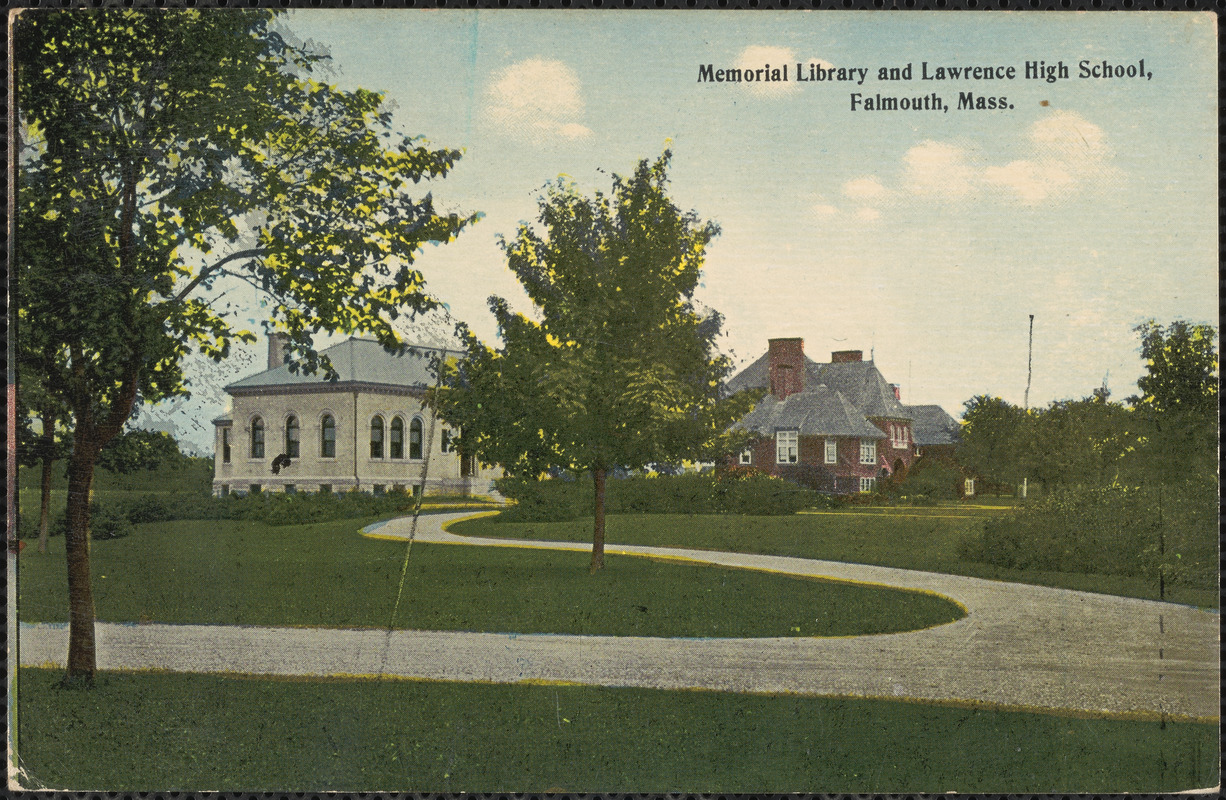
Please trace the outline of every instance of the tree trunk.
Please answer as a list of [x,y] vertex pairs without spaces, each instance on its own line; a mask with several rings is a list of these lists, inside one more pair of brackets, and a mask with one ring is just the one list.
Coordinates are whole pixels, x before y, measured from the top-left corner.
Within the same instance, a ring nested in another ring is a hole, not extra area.
[[99,448],[78,431],[68,469],[66,553],[70,613],[69,646],[66,681],[82,680],[92,682],[96,668],[95,641],[95,611],[93,598],[89,555],[90,545],[90,500],[94,467]]
[[603,468],[595,468],[593,472],[595,491],[594,516],[594,536],[590,572],[594,573],[604,567],[605,506],[605,483],[606,473]]
[[48,548],[49,528],[50,523],[49,514],[53,460],[48,456],[44,455],[42,462],[40,492],[40,507],[39,530],[38,552],[46,553]]

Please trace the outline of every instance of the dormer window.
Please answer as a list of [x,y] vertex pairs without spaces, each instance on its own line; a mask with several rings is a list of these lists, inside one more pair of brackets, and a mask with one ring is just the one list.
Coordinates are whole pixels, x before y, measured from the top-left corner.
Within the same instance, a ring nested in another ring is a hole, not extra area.
[[739,459],[739,465],[752,465],[752,449],[747,448],[740,452]]

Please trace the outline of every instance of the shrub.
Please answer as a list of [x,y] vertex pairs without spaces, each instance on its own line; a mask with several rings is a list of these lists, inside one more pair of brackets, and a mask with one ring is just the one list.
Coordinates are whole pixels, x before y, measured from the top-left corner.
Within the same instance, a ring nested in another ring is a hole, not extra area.
[[163,496],[155,494],[145,494],[129,498],[120,504],[126,517],[134,524],[165,521],[171,519],[174,514],[170,505]]
[[[736,466],[716,472],[610,478],[606,483],[606,513],[674,513],[678,514],[729,513],[756,515],[792,514],[803,508],[832,505],[831,499],[817,492],[763,473],[751,467]],[[512,522],[542,522],[567,521],[591,515],[594,503],[594,488],[590,479],[566,476],[539,481],[507,477],[497,482],[499,493],[515,501],[515,505],[503,511],[497,520]]]
[[955,500],[959,497],[957,487],[963,482],[963,475],[957,467],[948,461],[934,458],[918,460],[902,479],[890,487],[890,494],[901,499],[906,498],[910,503],[933,504],[938,500]]
[[[93,500],[90,505],[90,538],[97,540],[104,540],[120,538],[131,534],[134,529],[132,524],[122,510],[112,505],[105,505]],[[49,535],[54,536],[66,535],[67,529],[67,518],[66,514],[55,519],[50,526]],[[37,536],[37,528],[35,524],[35,536]]]
[[1217,581],[1217,490],[1212,484],[1183,486],[1145,487],[1078,487],[1057,489],[1005,515],[989,519],[981,531],[965,538],[958,547],[960,557],[1011,569],[1139,576],[1157,581],[1160,573],[1167,582],[1212,589]]
[[[37,539],[39,535],[38,512],[36,511],[33,515],[19,514],[17,520],[17,537],[20,539]],[[50,528],[54,529],[54,524]]]

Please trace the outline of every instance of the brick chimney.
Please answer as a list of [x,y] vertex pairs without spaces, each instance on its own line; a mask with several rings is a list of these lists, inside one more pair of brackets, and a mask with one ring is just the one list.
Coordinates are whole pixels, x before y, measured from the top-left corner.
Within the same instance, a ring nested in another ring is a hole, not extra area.
[[861,362],[863,359],[863,354],[861,350],[846,350],[844,351],[834,351],[831,355],[831,363],[842,363]]
[[285,363],[289,344],[288,334],[274,331],[268,334],[268,352],[267,369],[273,369],[282,365]]
[[891,383],[890,387],[892,390],[896,400],[901,401],[900,390],[900,385]]
[[781,401],[792,394],[801,392],[804,388],[804,376],[805,368],[802,338],[780,338],[769,340],[769,383],[770,393]]

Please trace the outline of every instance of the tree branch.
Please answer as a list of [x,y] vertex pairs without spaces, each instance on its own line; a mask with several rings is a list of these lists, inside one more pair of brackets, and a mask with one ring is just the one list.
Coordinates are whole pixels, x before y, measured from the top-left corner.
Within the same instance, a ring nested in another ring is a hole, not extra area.
[[[209,277],[218,272],[226,264],[239,259],[260,256],[264,251],[259,248],[251,248],[246,250],[238,251],[202,269],[197,277],[190,281],[187,286],[171,299],[161,305],[169,307],[183,302],[190,293]],[[165,311],[165,315],[169,316],[169,311]]]

